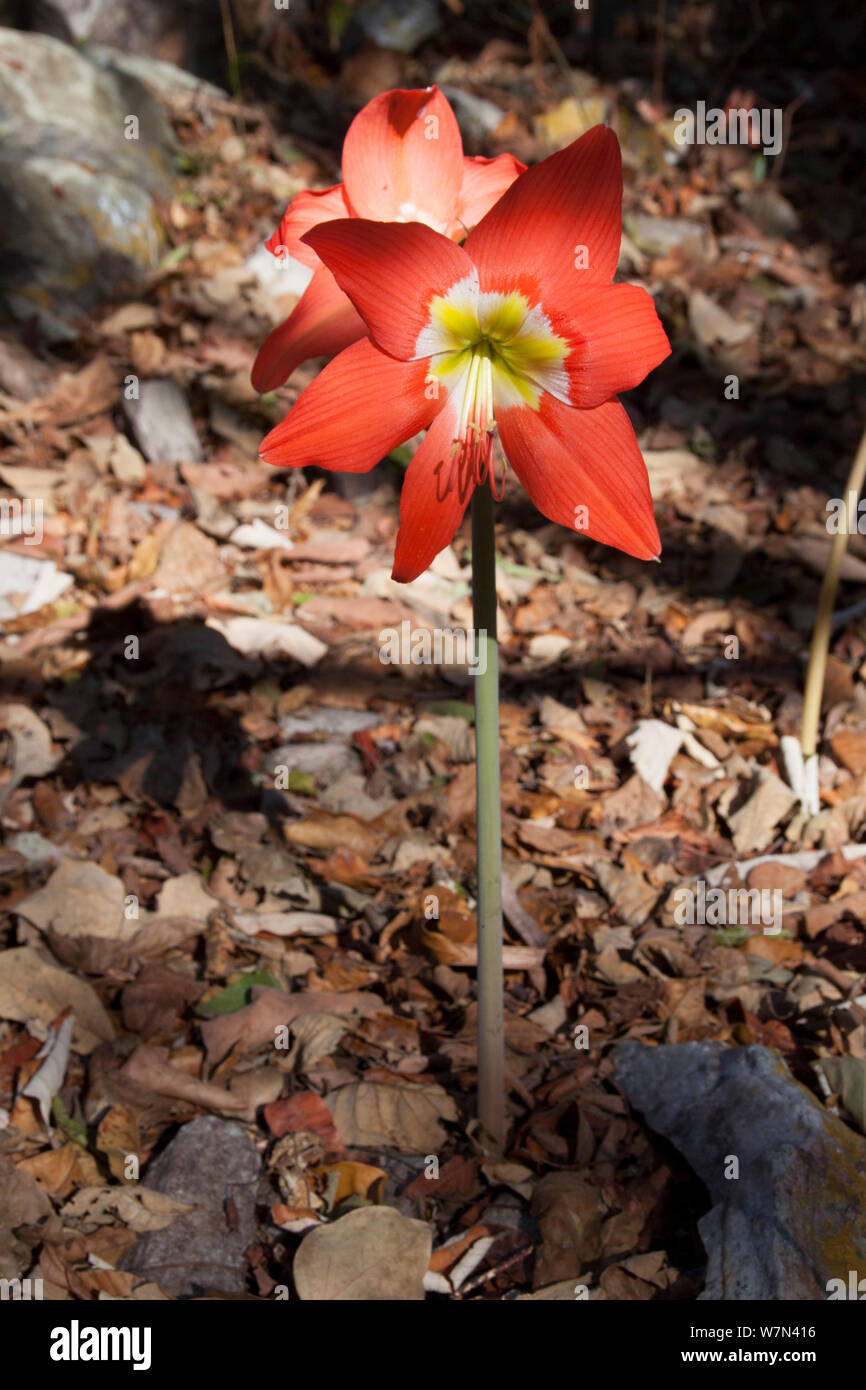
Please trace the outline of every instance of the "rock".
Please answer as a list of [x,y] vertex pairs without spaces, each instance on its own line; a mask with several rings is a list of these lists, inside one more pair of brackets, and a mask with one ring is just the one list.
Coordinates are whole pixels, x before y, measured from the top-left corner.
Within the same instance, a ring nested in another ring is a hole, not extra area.
[[444,85],[441,90],[453,107],[464,141],[466,150],[481,149],[489,137],[497,128],[505,117],[504,110],[491,101],[476,96],[456,86]]
[[439,14],[436,0],[362,0],[355,13],[355,22],[360,30],[382,48],[406,54],[413,52],[423,42],[437,32],[439,25]]
[[154,379],[140,382],[138,399],[124,399],[123,405],[141,451],[149,461],[180,462],[199,462],[204,456],[185,394],[173,380]]
[[[104,46],[91,43],[88,47],[88,55],[101,66],[109,67],[137,79],[159,96],[169,100],[181,93],[193,93],[221,100],[229,100],[229,95],[224,89],[209,82],[173,62],[165,61],[115,46]],[[176,17],[177,13],[176,0],[168,0]],[[203,6],[209,0],[198,0]],[[136,7],[140,13],[142,7]]]
[[866,1143],[827,1111],[790,1075],[781,1059],[764,1046],[729,1048],[713,1040],[652,1048],[630,1040],[615,1048],[615,1079],[632,1106],[643,1114],[648,1124],[681,1151],[709,1191],[714,1206],[697,1226],[709,1258],[703,1300],[825,1300],[831,1278],[848,1282],[849,1271],[866,1268],[866,1235],[861,1216],[866,1197]]
[[147,1186],[168,1196],[195,1204],[195,1210],[163,1229],[145,1233],[121,1262],[123,1269],[146,1274],[167,1293],[178,1296],[199,1294],[208,1287],[230,1293],[245,1291],[247,1268],[243,1253],[256,1238],[255,1197],[261,1162],[252,1140],[239,1125],[213,1116],[204,1116],[184,1125],[165,1150],[147,1167]]
[[71,44],[87,43],[91,55],[96,45],[112,45],[124,55],[140,55],[140,61],[146,61],[145,55],[156,54],[155,65],[169,67],[176,63],[197,67],[214,40],[200,31],[209,27],[208,0],[149,0],[145,5],[130,0],[39,0],[31,8],[30,27]]
[[0,188],[4,209],[4,253],[0,282],[14,317],[40,317],[44,331],[56,338],[69,337],[71,320],[109,294],[118,282],[138,279],[157,264],[165,242],[153,195],[166,195],[170,188],[172,137],[161,108],[140,81],[99,66],[81,52],[47,36],[0,29]]

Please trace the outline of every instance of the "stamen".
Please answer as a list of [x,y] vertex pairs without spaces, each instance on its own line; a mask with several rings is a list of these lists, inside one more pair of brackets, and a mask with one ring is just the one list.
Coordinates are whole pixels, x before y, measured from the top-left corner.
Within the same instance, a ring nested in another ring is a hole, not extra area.
[[461,502],[465,502],[473,488],[489,482],[492,494],[496,500],[501,500],[505,490],[505,460],[500,488],[497,492],[494,475],[494,459],[496,428],[494,413],[494,373],[490,351],[483,348],[472,353],[463,384],[456,432],[452,441],[450,462],[446,477],[446,460],[442,458],[436,466],[437,483],[436,492],[437,500],[442,501],[456,490]]
[[492,460],[491,463],[491,471],[490,482],[491,492],[495,501],[499,502],[503,500],[505,494],[506,484],[507,461],[503,454],[502,459],[502,471],[501,488],[499,492],[496,491],[492,469]]

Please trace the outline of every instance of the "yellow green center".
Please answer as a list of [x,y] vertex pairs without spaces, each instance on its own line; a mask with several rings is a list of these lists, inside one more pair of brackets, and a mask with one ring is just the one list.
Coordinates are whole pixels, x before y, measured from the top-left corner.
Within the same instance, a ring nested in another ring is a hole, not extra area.
[[446,296],[435,296],[430,305],[430,336],[436,339],[427,379],[439,380],[453,392],[465,381],[466,387],[481,385],[486,398],[488,421],[494,420],[494,406],[523,403],[537,410],[547,374],[561,368],[569,346],[565,340],[554,334],[545,315],[531,307],[522,293],[498,294],[461,294],[459,285]]

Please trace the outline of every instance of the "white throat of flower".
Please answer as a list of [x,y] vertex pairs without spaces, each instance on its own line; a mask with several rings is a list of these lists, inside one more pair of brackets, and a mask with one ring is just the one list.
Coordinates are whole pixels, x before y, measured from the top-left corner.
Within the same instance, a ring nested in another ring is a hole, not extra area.
[[472,481],[479,485],[489,478],[493,489],[492,467],[497,411],[514,405],[538,411],[544,390],[570,404],[564,361],[571,346],[555,332],[540,305],[531,306],[522,292],[481,292],[475,271],[430,301],[430,315],[416,342],[415,358],[430,358],[427,381],[445,389],[455,410],[456,423],[446,492],[457,485],[462,496]]

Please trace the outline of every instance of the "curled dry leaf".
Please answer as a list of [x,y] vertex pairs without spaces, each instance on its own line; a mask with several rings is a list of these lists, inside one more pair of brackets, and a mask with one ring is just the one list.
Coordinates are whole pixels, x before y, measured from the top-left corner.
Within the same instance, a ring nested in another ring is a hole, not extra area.
[[245,1108],[245,1099],[232,1094],[222,1087],[196,1078],[171,1065],[164,1050],[156,1047],[143,1045],[138,1047],[120,1070],[120,1074],[128,1079],[146,1087],[158,1094],[190,1102],[213,1111],[238,1111]]
[[37,1054],[37,1060],[41,1060],[41,1065],[20,1090],[19,1095],[37,1100],[46,1129],[50,1124],[50,1114],[52,1102],[62,1086],[68,1062],[74,1026],[74,1016],[70,1011],[54,1033],[50,1034]]

